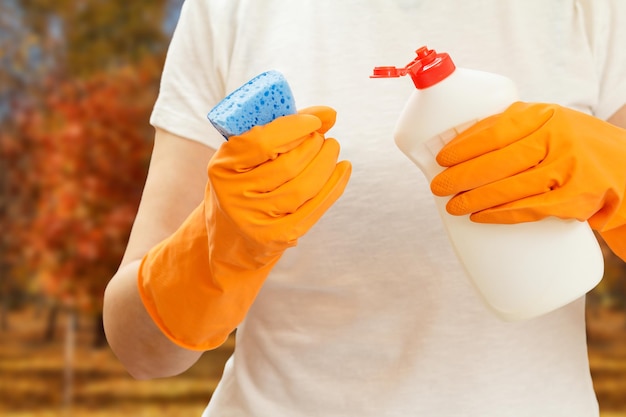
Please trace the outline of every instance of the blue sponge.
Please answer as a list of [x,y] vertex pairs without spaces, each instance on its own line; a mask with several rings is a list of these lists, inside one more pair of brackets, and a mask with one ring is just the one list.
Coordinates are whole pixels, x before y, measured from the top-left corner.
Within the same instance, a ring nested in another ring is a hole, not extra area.
[[284,76],[279,71],[271,70],[258,75],[234,91],[217,104],[208,114],[208,118],[216,129],[227,139],[233,135],[238,135],[247,131],[254,126],[267,124],[278,117],[296,113],[296,107],[292,92]]

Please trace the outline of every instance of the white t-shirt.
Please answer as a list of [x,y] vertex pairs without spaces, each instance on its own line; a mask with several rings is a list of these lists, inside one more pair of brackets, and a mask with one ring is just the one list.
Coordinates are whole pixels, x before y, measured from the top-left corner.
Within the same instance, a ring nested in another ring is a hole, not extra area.
[[281,417],[322,416],[326,417],[437,416],[591,417],[599,415],[587,358],[583,298],[540,318],[522,322],[503,322],[487,310],[466,278],[448,242],[427,183],[421,172],[395,147],[392,136],[397,117],[414,88],[409,78],[378,80],[368,78],[375,66],[388,65],[403,66],[415,57],[414,50],[423,45],[450,54],[457,66],[499,73],[516,81],[524,101],[556,102],[606,119],[626,102],[626,2],[619,0],[434,1],[420,0],[187,0],[170,48],[152,121],[154,125],[215,148],[224,140],[206,119],[206,114],[225,95],[260,72],[276,68],[288,78],[298,106],[329,105],[338,111],[337,123],[330,133],[342,145],[341,158],[353,162],[353,175],[343,196],[276,266],[238,331],[236,351],[227,363],[222,380],[203,416],[208,417]]

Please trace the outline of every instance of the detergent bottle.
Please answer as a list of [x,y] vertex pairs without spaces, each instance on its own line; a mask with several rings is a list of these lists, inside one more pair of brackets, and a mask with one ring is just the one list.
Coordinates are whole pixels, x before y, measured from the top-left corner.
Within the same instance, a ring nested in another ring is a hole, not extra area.
[[[587,222],[547,218],[541,221],[508,225],[474,223],[466,216],[453,216],[447,213],[445,207],[449,198],[433,196],[451,243],[470,280],[486,303],[499,317],[510,321],[528,319],[556,310],[582,296],[597,285],[603,276],[604,263],[600,246]],[[390,78],[408,75],[412,78],[415,88],[400,116],[394,134],[395,143],[404,154],[419,167],[429,182],[444,168],[437,164],[435,157],[444,145],[458,134],[481,119],[502,112],[512,103],[519,100],[515,84],[505,76],[464,68],[457,68],[448,54],[421,47],[416,51],[417,57],[403,69],[390,66],[375,68],[371,78]]]

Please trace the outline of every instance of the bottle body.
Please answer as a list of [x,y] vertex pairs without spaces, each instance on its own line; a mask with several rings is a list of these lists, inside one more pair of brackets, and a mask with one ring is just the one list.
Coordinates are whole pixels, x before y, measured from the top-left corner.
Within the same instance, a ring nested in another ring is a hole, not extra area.
[[[433,196],[452,245],[470,279],[489,307],[499,316],[507,320],[529,319],[557,309],[582,296],[598,284],[603,274],[604,261],[599,245],[587,222],[549,218],[536,222],[507,225],[474,223],[466,216],[453,216],[448,214],[445,208],[448,198]],[[459,133],[481,119],[503,111],[518,98],[515,86],[511,80],[498,75],[457,67],[447,78],[427,88],[414,90],[398,121],[394,135],[397,146],[420,168],[429,181],[444,169],[436,163],[435,157],[442,147]]]

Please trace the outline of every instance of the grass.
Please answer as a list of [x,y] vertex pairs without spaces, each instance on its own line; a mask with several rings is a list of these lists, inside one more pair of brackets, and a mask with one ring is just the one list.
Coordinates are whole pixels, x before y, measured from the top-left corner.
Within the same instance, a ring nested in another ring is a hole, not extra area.
[[[59,337],[51,342],[42,342],[45,319],[33,310],[25,310],[11,314],[8,331],[0,332],[0,415],[5,417],[56,416],[70,417],[127,416],[173,417],[180,416],[199,416],[206,405],[221,375],[223,365],[233,348],[232,339],[219,349],[204,355],[196,365],[182,375],[171,378],[148,381],[137,381],[130,377],[107,347],[93,348],[91,342],[92,328],[82,323],[77,334],[75,350],[71,360],[71,385],[65,371],[66,358],[62,331]],[[61,326],[66,317],[60,316]],[[71,386],[71,393],[65,389]]]
[[[0,415],[6,417],[95,417],[136,416],[157,417],[200,416],[220,377],[224,363],[232,350],[234,343],[232,339],[219,349],[204,355],[196,365],[178,377],[149,381],[137,381],[131,378],[107,347],[95,349],[91,345],[92,328],[81,321],[76,339],[76,347],[71,360],[71,384],[67,384],[68,376],[64,371],[67,359],[64,353],[63,327],[65,316],[60,317],[58,337],[50,342],[42,342],[46,317],[32,308],[10,313],[8,330],[0,331]],[[591,308],[589,315],[590,362],[603,417],[626,416],[626,313],[613,310]],[[69,385],[72,391],[65,390]]]

